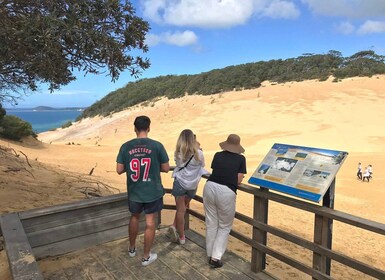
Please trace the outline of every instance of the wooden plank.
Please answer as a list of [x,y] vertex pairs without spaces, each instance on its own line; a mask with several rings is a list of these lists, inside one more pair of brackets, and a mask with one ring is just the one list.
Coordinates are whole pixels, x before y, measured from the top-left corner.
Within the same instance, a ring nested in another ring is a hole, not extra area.
[[[119,260],[128,271],[132,272],[133,276],[137,279],[161,279],[158,275],[156,271],[154,272],[151,268],[152,264],[146,267],[145,267],[141,265],[140,256],[134,257],[135,258],[130,258],[127,253],[123,255],[120,255],[118,258]],[[141,238],[137,238],[137,242],[136,247],[138,248],[143,247],[141,240]],[[159,261],[158,259],[156,262]]]
[[69,239],[54,243],[43,246],[33,248],[33,251],[37,259],[40,259],[51,256],[56,256],[64,254],[78,250],[87,248],[96,245],[111,241],[117,240],[128,236],[128,231],[127,226],[123,226],[118,228],[107,230],[109,231],[98,232],[83,236],[78,237],[73,239]]
[[113,280],[114,278],[112,274],[107,270],[100,261],[92,256],[93,255],[87,254],[83,254],[79,255],[78,260],[77,267],[85,267],[84,271],[86,272],[86,276],[91,279],[96,280]]
[[[169,238],[165,234],[159,238],[155,249],[160,252],[160,259],[169,258],[169,254],[173,254],[178,258],[187,263],[192,267],[200,272],[205,277],[201,279],[212,279],[225,280],[232,279],[225,275],[219,270],[214,270],[210,268],[205,251],[200,247],[188,240],[186,240],[186,244],[182,246],[171,242]],[[177,267],[172,267],[172,269],[177,269]]]
[[13,279],[18,280],[30,279],[37,280],[44,279],[40,271],[37,263],[33,254],[26,235],[23,229],[21,222],[17,213],[11,213],[11,214],[0,215],[0,223],[2,231],[3,236],[5,241],[5,247],[8,258],[10,268]]
[[[226,252],[226,253],[223,258],[225,262],[230,263],[230,264],[233,268],[238,270],[242,272],[244,274],[250,279],[263,279],[274,280],[275,278],[268,274],[264,272],[259,273],[255,273],[251,271],[251,266],[250,262],[247,261],[241,257],[232,252]],[[192,230],[188,230],[187,232],[186,230],[186,237],[190,240],[196,245],[193,246],[197,245],[204,249],[205,247],[205,237],[196,232]]]
[[105,216],[89,220],[73,223],[68,224],[46,229],[33,232],[28,234],[28,238],[31,246],[33,248],[59,242],[64,240],[71,239],[91,234],[95,232],[99,232],[106,231],[110,229],[125,226],[127,227],[129,222],[129,212],[123,212],[115,215]]
[[[98,232],[91,232],[90,234],[76,237],[41,246],[33,247],[33,251],[36,257],[40,259],[45,257],[61,255],[67,253],[97,245],[108,242],[128,237],[128,225],[124,225],[118,227]],[[145,231],[146,223],[144,219],[139,222],[139,234]]]
[[75,266],[68,267],[62,270],[67,278],[71,280],[84,280],[91,279],[85,274],[87,274],[84,268],[85,267],[83,267],[79,265],[75,265]]
[[48,280],[73,280],[71,279],[70,279],[66,276],[64,271],[62,270],[58,270],[60,271],[57,271],[51,274],[45,275],[44,276],[45,279]]
[[189,262],[186,262],[179,258],[179,257],[172,253],[168,253],[166,257],[163,257],[160,261],[167,265],[168,267],[173,268],[178,268],[177,272],[180,276],[181,274],[182,279],[191,280],[202,279],[206,279],[203,274],[202,274],[196,269],[195,269],[189,265]]
[[[116,201],[110,203],[95,205],[89,207],[85,207],[77,209],[73,209],[66,211],[59,212],[23,219],[22,217],[22,223],[26,233],[32,232],[37,230],[42,230],[47,228],[54,227],[73,222],[81,221],[99,217],[121,212],[127,212],[128,210],[127,201]],[[24,217],[25,215],[20,216]]]
[[83,208],[87,208],[98,205],[111,203],[118,201],[127,201],[127,193],[123,193],[119,194],[116,194],[108,196],[101,197],[84,200],[57,205],[52,206],[50,207],[38,208],[22,212],[19,213],[21,220],[32,218],[38,216],[38,217],[51,214],[63,212],[73,210],[77,210]]
[[111,254],[111,248],[104,245],[100,245],[91,249],[90,248],[91,254],[95,259],[99,259],[105,268],[106,267],[115,278],[116,279],[133,280],[137,279],[131,271],[126,268],[120,260],[118,255],[125,254],[128,258],[127,250],[127,246],[125,242],[124,246],[124,250],[120,252],[116,255]]

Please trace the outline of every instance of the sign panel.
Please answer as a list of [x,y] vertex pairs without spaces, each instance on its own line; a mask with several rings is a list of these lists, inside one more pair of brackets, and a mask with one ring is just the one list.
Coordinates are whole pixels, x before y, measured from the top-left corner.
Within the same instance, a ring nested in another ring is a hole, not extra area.
[[282,144],[275,143],[248,181],[249,183],[264,187],[316,202],[319,202],[328,189],[336,174],[348,154],[347,152]]

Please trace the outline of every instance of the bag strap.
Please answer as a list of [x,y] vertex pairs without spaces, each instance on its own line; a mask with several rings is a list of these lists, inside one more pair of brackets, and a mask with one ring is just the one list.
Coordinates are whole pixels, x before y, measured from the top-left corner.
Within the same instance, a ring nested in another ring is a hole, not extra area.
[[185,168],[186,166],[187,168],[187,166],[190,162],[194,156],[194,154],[193,154],[183,167],[182,167],[176,171],[179,171]]

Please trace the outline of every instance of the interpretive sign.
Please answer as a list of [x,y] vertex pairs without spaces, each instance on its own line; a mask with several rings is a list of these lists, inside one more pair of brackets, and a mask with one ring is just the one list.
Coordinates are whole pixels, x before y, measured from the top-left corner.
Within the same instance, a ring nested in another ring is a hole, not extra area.
[[343,162],[348,154],[347,152],[282,144],[275,143],[251,177],[248,182],[256,185],[285,193],[312,201],[319,202],[331,184]]

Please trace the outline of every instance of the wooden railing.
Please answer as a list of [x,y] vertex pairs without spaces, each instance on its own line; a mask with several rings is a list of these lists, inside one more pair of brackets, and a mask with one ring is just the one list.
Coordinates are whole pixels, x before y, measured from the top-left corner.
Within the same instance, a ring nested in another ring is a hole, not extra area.
[[[337,221],[385,236],[385,224],[376,222],[326,207],[271,192],[265,188],[260,188],[241,183],[238,190],[254,196],[253,207],[253,217],[249,217],[236,211],[235,218],[249,225],[253,228],[252,235],[252,239],[233,229],[230,234],[237,239],[251,246],[251,270],[254,272],[261,272],[265,269],[266,261],[266,254],[283,262],[309,275],[314,279],[332,279],[330,269],[330,261],[333,260],[370,276],[380,279],[385,279],[385,271],[331,249],[331,238],[332,222]],[[273,201],[315,214],[314,233],[314,242],[312,242],[293,234],[268,224],[268,201]],[[312,267],[278,251],[268,246],[267,245],[267,233],[284,239],[309,250],[313,252],[313,263]],[[185,220],[188,221],[190,215],[204,221],[204,214],[190,208],[187,211]],[[175,209],[175,205],[165,204],[164,209]],[[203,203],[202,197],[196,195],[194,200]],[[171,193],[171,189],[166,189],[166,193]],[[187,221],[186,227],[190,227]]]

